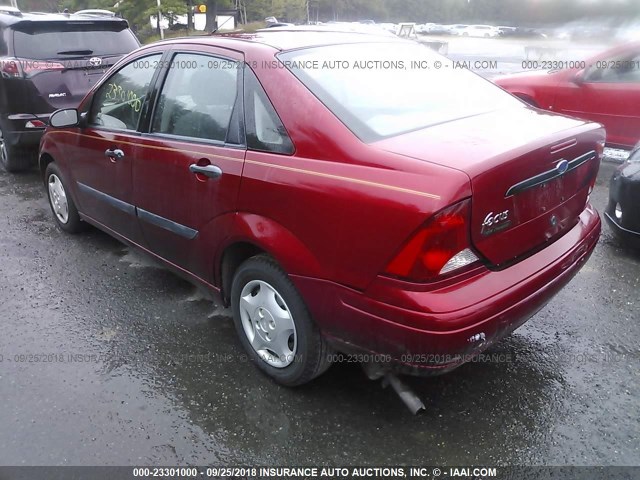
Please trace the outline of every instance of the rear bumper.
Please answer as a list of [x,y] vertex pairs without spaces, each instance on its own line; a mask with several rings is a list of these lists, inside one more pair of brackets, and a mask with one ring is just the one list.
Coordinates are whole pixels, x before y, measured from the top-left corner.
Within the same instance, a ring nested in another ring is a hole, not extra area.
[[618,222],[609,212],[605,212],[604,214],[608,224],[613,231],[615,235],[623,241],[627,245],[636,248],[640,248],[640,232],[638,232],[624,228]]
[[[566,285],[591,255],[599,239],[601,223],[598,213],[590,207],[581,214],[579,223],[561,238],[539,252],[504,270],[490,271],[486,269],[455,284],[428,291],[384,292],[378,287],[375,298],[367,294],[330,282],[302,277],[293,277],[294,282],[301,292],[318,324],[340,351],[375,353],[374,357],[362,356],[356,358],[375,358],[376,363],[386,363],[405,372],[427,375],[444,373],[466,362],[524,323]],[[380,301],[381,297],[399,299],[394,303]]]
[[31,120],[39,120],[48,124],[50,114],[39,114],[35,115],[29,114],[11,114],[2,118],[2,128],[8,143],[14,147],[37,149],[46,128],[26,128],[26,124]]
[[[609,200],[607,207],[604,214],[607,222],[616,236],[621,239],[624,243],[632,247],[640,248],[640,172],[635,164],[625,164],[615,172],[610,181]],[[616,215],[616,205],[621,209],[620,219]]]

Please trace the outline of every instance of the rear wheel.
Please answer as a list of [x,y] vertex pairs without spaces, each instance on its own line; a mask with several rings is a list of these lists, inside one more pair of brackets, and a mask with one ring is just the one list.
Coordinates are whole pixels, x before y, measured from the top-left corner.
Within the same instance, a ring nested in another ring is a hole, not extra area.
[[324,372],[330,366],[329,359],[330,349],[310,314],[302,298],[287,275],[272,258],[266,255],[258,255],[247,260],[238,268],[233,281],[231,295],[234,323],[241,342],[253,363],[261,370],[279,383],[288,386],[297,386],[308,382]]
[[33,161],[35,157],[33,152],[23,149],[18,148],[9,144],[2,130],[0,128],[0,163],[7,172],[14,173],[26,170],[33,166]]
[[86,228],[86,224],[81,220],[74,202],[69,193],[63,178],[56,164],[52,162],[46,167],[45,178],[48,199],[56,222],[61,229],[69,233],[78,233]]

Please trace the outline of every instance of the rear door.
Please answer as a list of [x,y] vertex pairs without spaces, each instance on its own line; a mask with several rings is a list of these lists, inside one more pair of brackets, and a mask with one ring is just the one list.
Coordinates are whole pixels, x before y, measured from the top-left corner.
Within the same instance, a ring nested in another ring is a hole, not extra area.
[[23,94],[29,97],[32,111],[24,113],[38,114],[51,112],[59,108],[73,107],[77,106],[89,90],[101,79],[105,72],[123,56],[139,47],[139,43],[124,20],[87,19],[81,20],[18,23],[13,29],[13,54],[19,61],[25,78]]
[[242,71],[243,57],[240,53],[204,46],[184,46],[174,51],[165,63],[165,75],[148,128],[148,132],[139,139],[133,170],[134,201],[140,225],[147,244],[152,251],[170,262],[205,279],[210,278],[213,272],[212,265],[216,247],[227,232],[235,210],[246,150],[242,124]]

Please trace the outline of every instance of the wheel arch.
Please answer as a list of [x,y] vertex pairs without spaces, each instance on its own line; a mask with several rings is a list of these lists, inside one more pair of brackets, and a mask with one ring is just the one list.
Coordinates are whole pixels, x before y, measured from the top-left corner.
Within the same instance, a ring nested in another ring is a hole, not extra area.
[[267,253],[259,247],[252,243],[245,241],[238,241],[227,246],[224,250],[217,268],[220,289],[220,293],[224,306],[230,307],[231,287],[235,273],[242,263],[254,256]]
[[41,177],[44,183],[46,181],[45,176],[46,170],[49,164],[55,161],[54,157],[48,152],[44,152],[39,155],[38,160],[38,166]]
[[227,240],[220,250],[215,266],[214,279],[220,290],[220,295],[224,304],[228,306],[230,301],[231,285],[237,268],[246,260],[256,255],[266,254],[273,258],[288,275],[297,275],[315,277],[323,276],[323,272],[319,261],[302,241],[292,232],[282,225],[271,219],[257,215],[238,213],[234,222],[233,233]]

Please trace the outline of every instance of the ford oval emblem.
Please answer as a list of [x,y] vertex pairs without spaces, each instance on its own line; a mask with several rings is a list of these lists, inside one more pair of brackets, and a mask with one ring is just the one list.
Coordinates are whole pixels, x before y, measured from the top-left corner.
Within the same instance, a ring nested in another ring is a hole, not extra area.
[[559,161],[556,167],[557,172],[562,175],[563,174],[567,172],[569,168],[569,163],[567,160],[563,159],[564,160]]

